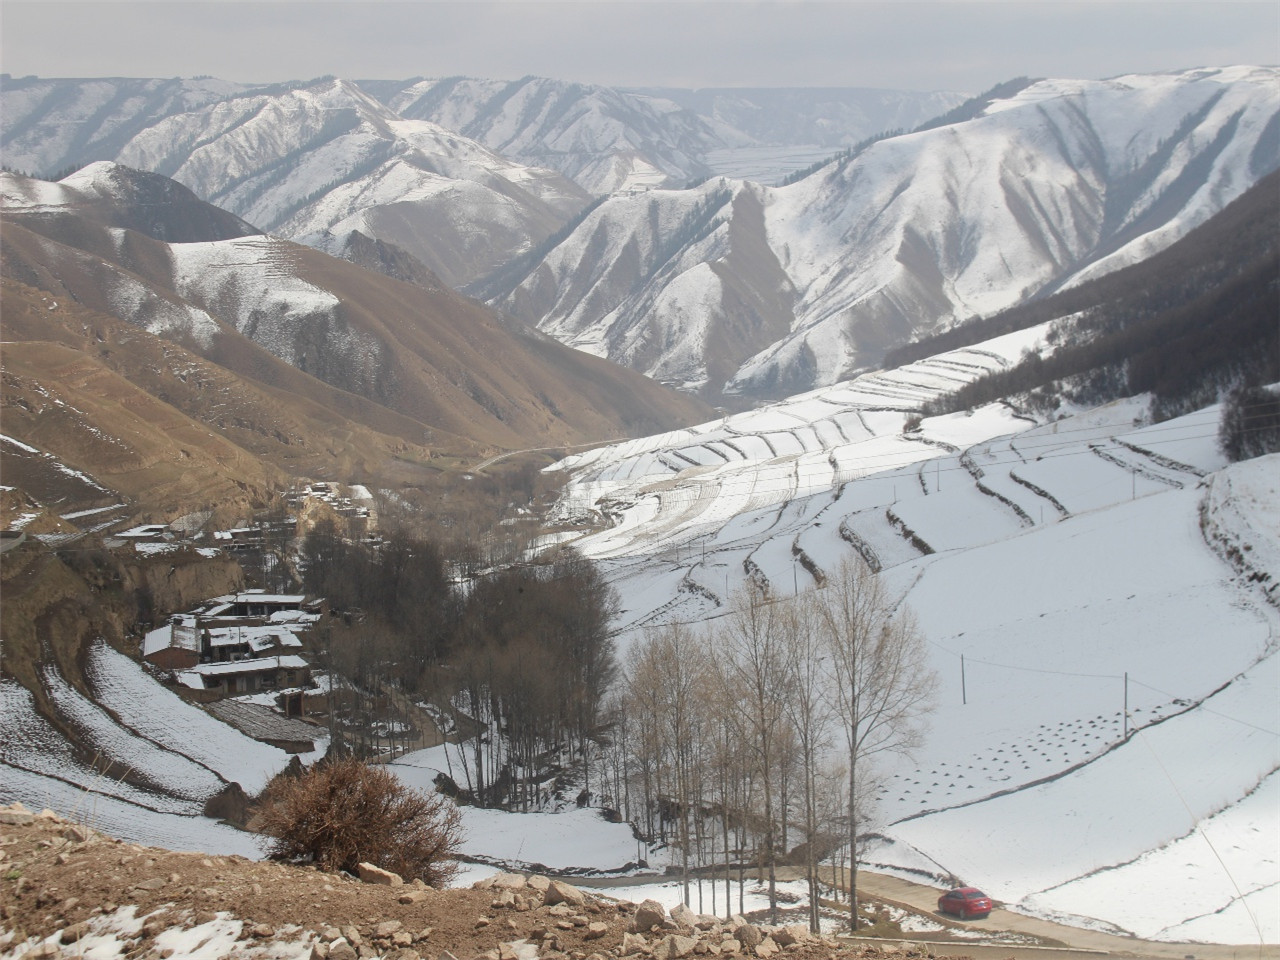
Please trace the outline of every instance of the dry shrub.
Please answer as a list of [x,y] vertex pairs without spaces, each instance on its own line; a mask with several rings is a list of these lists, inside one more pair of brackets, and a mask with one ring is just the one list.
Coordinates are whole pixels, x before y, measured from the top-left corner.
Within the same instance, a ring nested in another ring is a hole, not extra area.
[[309,860],[325,871],[345,870],[354,873],[359,862],[367,862],[394,872],[407,879],[420,878],[429,885],[442,886],[454,876],[458,867],[453,855],[462,838],[460,814],[450,799],[406,787],[384,769],[350,757],[314,766],[299,778],[282,778],[269,790],[262,814],[263,831],[272,838],[267,853],[273,860]]

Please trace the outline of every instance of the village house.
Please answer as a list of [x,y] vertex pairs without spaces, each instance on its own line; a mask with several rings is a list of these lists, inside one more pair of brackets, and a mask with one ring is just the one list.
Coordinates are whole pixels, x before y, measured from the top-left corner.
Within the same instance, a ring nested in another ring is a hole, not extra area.
[[223,695],[304,685],[310,678],[310,666],[301,655],[305,634],[322,614],[322,603],[297,594],[270,594],[256,589],[213,599],[195,611],[174,615],[168,623],[148,632],[142,643],[143,660],[175,673],[179,682],[192,689],[219,691]]
[[310,665],[300,655],[276,656],[217,663],[202,663],[177,673],[178,683],[195,690],[214,690],[223,695],[279,690],[304,685],[310,681]]

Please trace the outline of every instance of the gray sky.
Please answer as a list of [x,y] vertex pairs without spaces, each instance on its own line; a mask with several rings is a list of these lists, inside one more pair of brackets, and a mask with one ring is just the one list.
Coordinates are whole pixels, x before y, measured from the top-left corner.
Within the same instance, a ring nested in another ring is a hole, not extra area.
[[208,74],[233,81],[279,81],[331,74],[354,79],[462,75],[509,79],[530,75],[623,86],[855,86],[976,92],[1018,75],[1089,78],[1207,65],[1280,63],[1280,2],[1158,2],[1154,0],[1095,2],[916,0],[873,2],[607,0],[484,2],[341,0],[313,2],[206,0],[4,0],[0,5],[0,69],[16,76],[77,77],[108,76],[164,77]]

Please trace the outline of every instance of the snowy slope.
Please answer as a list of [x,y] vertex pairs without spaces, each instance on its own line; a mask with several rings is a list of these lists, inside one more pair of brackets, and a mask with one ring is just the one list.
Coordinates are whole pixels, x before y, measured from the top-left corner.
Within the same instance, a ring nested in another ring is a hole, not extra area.
[[[1032,348],[1044,350],[1042,328],[828,388],[699,427],[580,454],[561,463],[570,476],[561,505],[566,518],[608,518],[608,527],[575,543],[600,563],[622,598],[619,643],[625,648],[648,624],[713,622],[748,577],[783,595],[815,586],[813,571],[826,572],[857,551],[915,611],[940,680],[932,726],[913,758],[884,763],[874,828],[887,838],[869,856],[880,868],[928,872],[939,885],[954,878],[983,887],[1014,909],[1154,937],[1257,943],[1247,903],[1272,943],[1280,932],[1277,904],[1276,807],[1267,804],[1280,756],[1274,709],[1280,687],[1280,613],[1269,596],[1280,539],[1280,456],[1225,467],[1216,445],[1218,408],[1151,425],[1143,397],[1038,425],[1000,405],[923,421],[918,431],[903,427],[922,399]],[[1236,569],[1237,555],[1252,557],[1250,569]]]
[[[685,230],[691,198],[679,191],[615,198],[597,210],[497,303],[550,334],[685,386],[770,398],[837,381],[914,336],[1008,307],[1035,295],[1128,265],[1172,244],[1280,164],[1280,69],[1238,67],[1092,81],[1046,80],[992,104],[976,119],[878,142],[848,162],[835,164],[791,186],[774,189],[714,180],[698,191],[699,198],[716,189],[734,196],[695,230]],[[708,332],[746,315],[751,353],[735,357],[726,375],[714,369],[723,345]]]
[[[281,749],[252,739],[195,706],[179,700],[127,657],[100,641],[91,647],[87,670],[98,702],[108,705],[113,715],[124,725],[171,751],[184,755],[230,782],[238,782],[250,796],[258,794],[272,777],[289,762],[289,756]],[[156,704],[166,704],[163,710],[156,710]]]
[[43,671],[42,684],[51,709],[94,754],[82,756],[38,708],[31,693],[13,681],[0,682],[0,724],[7,733],[0,744],[0,803],[19,801],[38,810],[45,806],[122,839],[170,847],[262,856],[256,837],[203,816],[203,803],[231,782],[239,782],[249,795],[256,795],[291,759],[282,750],[252,740],[169,691],[145,673],[138,664],[99,642],[90,649],[87,664],[93,697],[74,688],[51,667]]
[[[460,849],[465,856],[484,862],[524,869],[536,864],[538,869],[573,872],[578,871],[617,872],[635,864],[647,851],[635,840],[629,824],[608,822],[597,807],[573,808],[558,812],[514,813],[465,805],[458,807],[464,839]],[[445,756],[466,747],[451,745],[411,752],[385,766],[406,786],[430,793],[435,790],[435,779],[440,773],[455,774],[461,756]]]
[[910,129],[960,103],[961,94],[858,89],[627,90],[535,77],[513,81],[453,77],[410,81],[360,81],[361,86],[406,118],[427,119],[476,140],[500,154],[530,165],[555,169],[598,196],[638,189],[679,187],[710,174],[728,174],[769,184],[838,150],[889,129]]
[[477,278],[544,238],[587,201],[586,193],[561,176],[502,159],[476,143],[427,122],[404,120],[345,81],[326,80],[307,85],[247,93],[158,122],[137,134],[119,151],[118,162],[171,176],[211,203],[233,212],[266,231],[339,254],[352,231],[395,243],[454,285]]
[[125,143],[136,134],[165,117],[193,110],[247,90],[248,85],[209,78],[138,79],[120,78],[73,79],[28,77],[20,78],[5,77],[0,95],[0,144],[7,167],[37,176],[50,176],[71,166],[77,167],[96,160],[114,160]]

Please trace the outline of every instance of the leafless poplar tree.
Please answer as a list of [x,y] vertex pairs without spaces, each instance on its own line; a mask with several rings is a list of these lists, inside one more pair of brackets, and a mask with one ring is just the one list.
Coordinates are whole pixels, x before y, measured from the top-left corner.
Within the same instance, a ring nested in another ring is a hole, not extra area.
[[771,602],[760,590],[750,587],[736,598],[730,613],[711,636],[722,708],[726,709],[752,759],[761,790],[764,856],[768,866],[771,922],[777,923],[777,891],[776,887],[777,837],[776,792],[786,714],[787,684],[792,650],[782,606]]
[[818,594],[810,592],[789,604],[784,616],[792,652],[786,704],[788,720],[794,734],[801,785],[802,822],[805,834],[806,870],[810,897],[809,926],[812,933],[819,933],[819,900],[817,866],[821,841],[820,837],[823,760],[830,747],[833,716],[826,656],[827,648],[819,627]]
[[819,594],[818,618],[832,664],[837,706],[846,739],[849,785],[848,796],[849,884],[852,931],[857,929],[856,887],[857,869],[858,798],[863,792],[860,780],[871,759],[880,753],[908,751],[917,743],[925,714],[930,710],[936,679],[927,665],[925,642],[908,610],[898,611],[879,578],[864,565],[847,560]]
[[704,645],[684,625],[670,625],[651,632],[630,652],[625,700],[632,728],[639,733],[637,759],[647,791],[651,782],[655,789],[649,800],[658,803],[660,822],[674,818],[675,841],[681,852],[684,903],[690,904],[690,869],[695,840],[702,833],[694,825],[702,807],[701,784],[707,702],[704,689],[708,672]]

